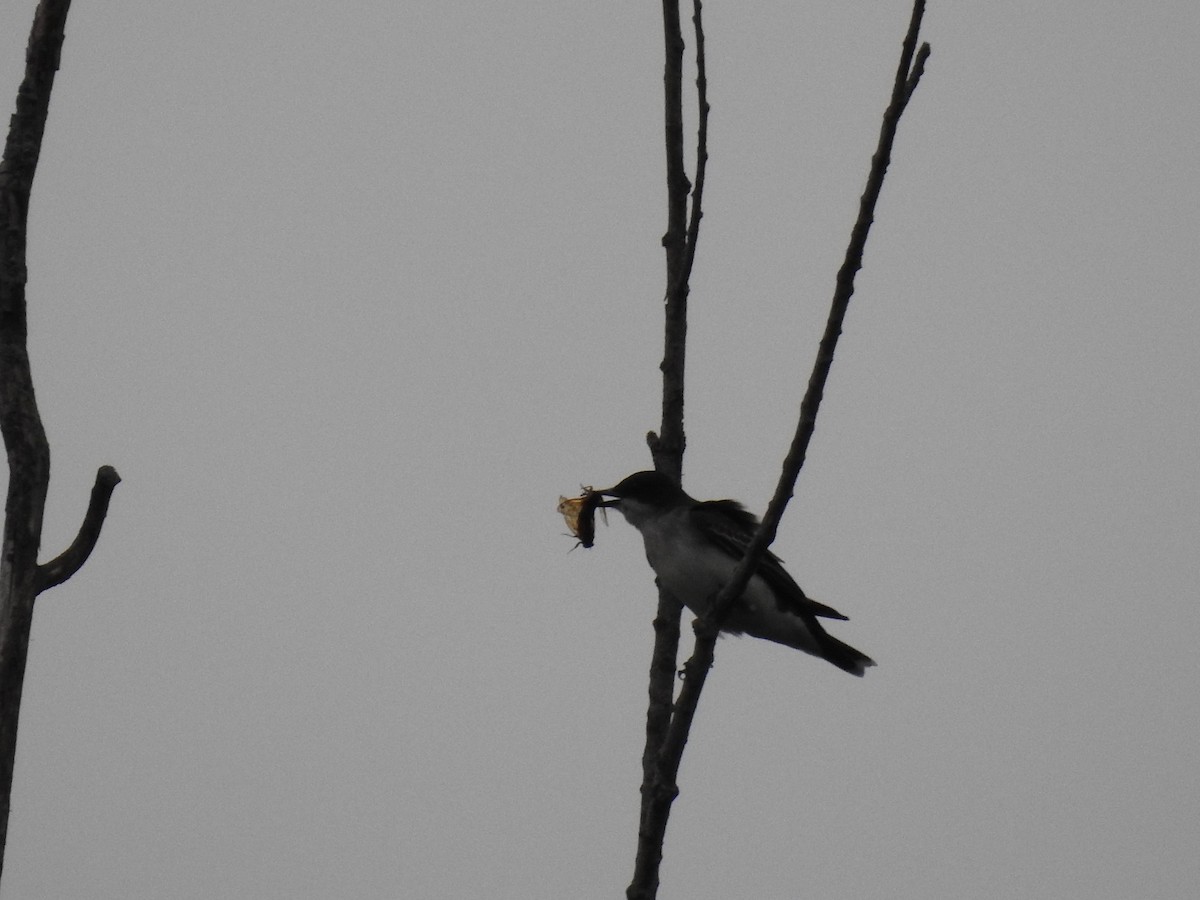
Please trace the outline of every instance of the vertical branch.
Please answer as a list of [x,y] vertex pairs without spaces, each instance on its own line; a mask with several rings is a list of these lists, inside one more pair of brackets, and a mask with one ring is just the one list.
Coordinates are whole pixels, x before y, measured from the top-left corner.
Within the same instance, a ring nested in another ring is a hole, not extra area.
[[49,101],[59,61],[70,0],[41,0],[36,10],[27,49],[25,76],[19,89],[0,167],[0,425],[10,470],[0,562],[0,872],[7,833],[19,713],[35,597],[39,591],[65,580],[83,564],[96,541],[109,497],[119,478],[111,467],[101,468],[86,521],[72,547],[47,569],[38,570],[37,559],[50,471],[50,451],[36,402],[27,347],[26,250],[29,201],[47,119]]
[[667,228],[662,240],[666,255],[666,273],[664,355],[660,367],[662,374],[662,420],[659,434],[650,433],[647,437],[655,467],[677,481],[681,480],[684,448],[684,381],[686,346],[688,283],[684,276],[687,254],[688,194],[691,187],[685,171],[683,136],[682,90],[682,62],[684,47],[677,0],[662,0],[665,57],[664,74],[664,136],[665,140],[668,219]]
[[[687,305],[702,213],[702,200],[707,162],[707,134],[710,106],[708,102],[701,0],[693,0],[693,21],[696,37],[698,123],[695,188],[687,178],[684,159],[682,98],[682,60],[684,48],[678,0],[663,0],[665,50],[664,83],[664,111],[668,196],[668,226],[662,240],[666,253],[667,286],[665,297],[664,357],[660,366],[663,376],[662,422],[659,433],[650,432],[647,439],[656,468],[680,482],[682,474],[682,459],[686,444],[684,432],[684,381],[686,350]],[[690,216],[688,200],[689,190],[691,194]]]
[[[707,161],[707,84],[704,65],[700,0],[693,0],[693,18],[697,39],[697,83],[699,114],[696,182],[688,214],[688,194],[692,188],[685,171],[683,135],[683,41],[678,0],[663,0],[664,46],[664,130],[668,199],[668,224],[662,242],[666,252],[664,355],[660,368],[663,376],[662,419],[659,433],[650,432],[646,438],[656,468],[679,482],[682,477],[682,461],[686,444],[684,428],[684,385],[689,284],[699,231],[705,168]],[[634,875],[626,895],[631,898],[654,898],[657,890],[665,821],[656,811],[670,805],[678,791],[673,781],[663,781],[660,754],[670,726],[682,604],[661,590],[655,622],[655,643],[650,667],[638,841]]]
[[[684,47],[677,0],[662,0],[664,39],[664,135],[666,155],[667,229],[662,240],[666,258],[666,289],[664,299],[664,353],[660,368],[662,375],[662,417],[659,433],[649,432],[647,440],[655,468],[680,482],[685,445],[684,426],[684,394],[688,285],[683,275],[687,254],[687,200],[690,184],[686,176],[683,150],[682,63]],[[661,802],[661,794],[675,792],[674,786],[663,784],[658,777],[658,757],[670,723],[682,607],[678,600],[660,589],[654,626],[655,640],[650,664],[638,836],[633,879],[626,893],[630,900],[655,897],[663,842],[654,834],[652,810]]]
[[[693,654],[684,666],[684,682],[670,718],[668,729],[658,754],[658,768],[652,783],[659,789],[644,793],[637,870],[626,896],[631,900],[650,900],[656,895],[663,842],[672,803],[678,792],[676,780],[692,722],[714,654],[720,623],[735,598],[740,596],[774,536],[806,455],[836,346],[854,286],[890,157],[899,120],[920,78],[930,51],[928,43],[915,50],[925,0],[915,0],[888,109],[884,113],[881,133],[844,260],[838,274],[829,317],[802,405],[797,427],[773,499],[745,555],[731,579],[714,600],[708,617],[695,623],[696,640]],[[696,0],[697,41],[703,46]],[[657,848],[641,846],[657,840]],[[694,221],[698,224],[698,212],[694,210]]]
[[19,89],[0,168],[0,425],[7,453],[9,479],[0,562],[0,872],[7,832],[19,712],[36,589],[37,554],[49,477],[49,447],[36,404],[26,343],[27,327],[25,296],[28,204],[46,122],[50,94],[58,64],[69,0],[43,0],[37,8],[29,40],[25,77]]
[[693,23],[696,39],[697,96],[698,116],[695,185],[692,192],[691,214],[689,219],[681,280],[685,286],[689,284],[694,263],[700,223],[702,216],[702,201],[708,157],[707,144],[708,118],[711,109],[707,99],[707,80],[705,56],[705,44],[702,17],[702,0],[693,0]]

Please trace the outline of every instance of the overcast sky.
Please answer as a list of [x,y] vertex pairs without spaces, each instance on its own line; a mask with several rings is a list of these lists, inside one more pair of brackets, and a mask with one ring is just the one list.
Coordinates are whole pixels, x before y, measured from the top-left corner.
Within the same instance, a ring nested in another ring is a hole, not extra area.
[[[632,871],[654,588],[636,533],[615,515],[590,550],[574,550],[554,509],[557,498],[649,466],[643,435],[658,424],[664,214],[660,11],[657,2],[202,2],[75,2],[33,196],[29,259],[30,352],[54,463],[42,558],[55,556],[75,535],[97,466],[112,463],[123,477],[96,552],[76,578],[40,598],[26,677],[3,900],[621,897]],[[748,639],[723,639],[689,745],[667,843],[661,898],[1176,900],[1200,891],[1200,459],[1200,176],[1200,8],[1193,0],[970,3],[931,0],[924,31],[934,54],[904,121],[806,467],[775,547],[808,592],[852,617],[831,630],[879,661],[862,681],[796,651]],[[698,498],[734,496],[762,512],[787,446],[890,87],[909,10],[906,1],[712,3],[706,9],[712,111],[707,201],[692,296],[685,485]],[[0,100],[12,111],[34,2],[0,4]]]

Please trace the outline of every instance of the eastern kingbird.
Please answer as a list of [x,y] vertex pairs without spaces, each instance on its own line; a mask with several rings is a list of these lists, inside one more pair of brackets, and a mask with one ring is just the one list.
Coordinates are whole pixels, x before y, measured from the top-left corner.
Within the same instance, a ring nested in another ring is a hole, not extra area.
[[[600,505],[614,507],[642,534],[647,558],[657,577],[658,585],[698,615],[703,616],[744,555],[758,525],[757,518],[733,500],[696,501],[666,476],[653,470],[632,474],[611,488],[593,492],[611,499]],[[826,660],[857,677],[876,663],[864,654],[827,634],[817,617],[844,620],[848,617],[806,596],[783,567],[780,560],[769,551],[764,554],[742,595],[729,608],[720,630],[735,634],[744,633],[792,647]]]

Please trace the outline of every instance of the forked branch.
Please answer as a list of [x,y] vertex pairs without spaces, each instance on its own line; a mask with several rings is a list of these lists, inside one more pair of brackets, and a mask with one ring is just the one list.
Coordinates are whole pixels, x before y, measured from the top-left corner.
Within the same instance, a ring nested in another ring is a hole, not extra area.
[[36,9],[26,54],[26,66],[0,163],[0,429],[3,435],[9,471],[3,535],[0,548],[0,867],[6,838],[21,699],[35,598],[41,590],[65,580],[83,564],[96,542],[112,490],[120,480],[114,469],[105,466],[99,471],[90,506],[78,537],[64,554],[43,567],[37,563],[50,470],[50,451],[36,403],[27,348],[26,251],[29,202],[48,114],[49,101],[59,61],[70,0],[41,0]]
[[[683,41],[678,0],[662,0],[665,52],[664,79],[664,113],[668,202],[668,228],[662,240],[666,253],[664,352],[662,363],[662,420],[659,433],[649,432],[647,441],[656,469],[680,482],[686,442],[684,428],[684,385],[689,284],[698,240],[707,154],[708,105],[701,1],[693,0],[693,23],[696,35],[698,123],[695,187],[686,176],[683,137]],[[653,812],[661,806],[665,793],[674,796],[676,786],[661,782],[659,759],[671,718],[682,606],[677,599],[660,590],[657,614],[654,621],[655,640],[650,667],[638,843],[634,877],[627,893],[630,898],[654,897],[662,848],[662,834],[655,831],[658,819]]]
[[[802,466],[851,296],[888,166],[899,120],[921,77],[931,49],[927,43],[916,48],[925,2],[915,0],[889,104],[884,114],[880,136],[843,263],[839,271],[827,323],[801,408],[798,424],[771,503],[745,555],[732,578],[716,598],[708,617],[695,623],[696,639],[693,655],[685,665],[683,686],[670,716],[670,722],[658,753],[654,770],[643,784],[643,804],[635,878],[627,890],[628,900],[651,900],[656,896],[663,841],[672,803],[678,792],[675,781],[706,677],[713,661],[714,648],[721,621],[735,598],[740,596],[774,537]],[[697,1],[696,20],[698,43],[702,44]],[[702,111],[707,112],[701,94]],[[698,224],[698,210],[693,219]]]

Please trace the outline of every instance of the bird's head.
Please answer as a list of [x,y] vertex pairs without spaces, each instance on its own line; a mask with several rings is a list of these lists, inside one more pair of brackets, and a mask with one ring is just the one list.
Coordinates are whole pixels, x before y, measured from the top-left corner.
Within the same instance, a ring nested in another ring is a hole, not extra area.
[[686,503],[689,499],[676,482],[664,474],[654,471],[641,471],[628,476],[612,487],[594,492],[605,498],[600,505],[618,509],[631,524],[637,525],[647,518],[655,516]]

